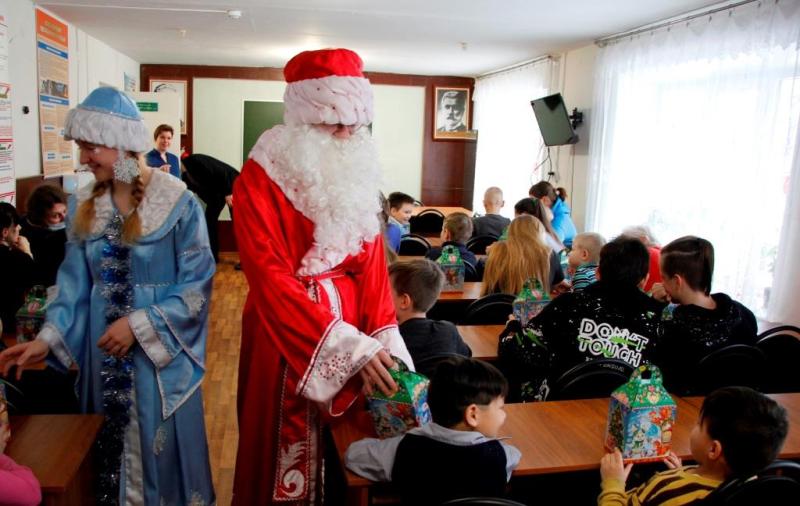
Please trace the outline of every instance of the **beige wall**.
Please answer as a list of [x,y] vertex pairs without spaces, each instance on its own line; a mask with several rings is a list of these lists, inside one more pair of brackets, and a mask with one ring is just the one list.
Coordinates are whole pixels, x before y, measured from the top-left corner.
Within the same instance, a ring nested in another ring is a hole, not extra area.
[[584,113],[583,123],[576,129],[581,141],[574,145],[560,147],[552,154],[559,178],[555,185],[564,187],[569,193],[568,201],[572,209],[572,218],[579,232],[584,230],[586,207],[586,182],[588,170],[588,156],[590,137],[589,125],[591,121],[595,64],[598,51],[598,47],[593,44],[561,54],[562,84],[561,91],[570,113],[574,107]]
[[[392,191],[401,191],[414,195],[421,194],[421,184],[425,89],[420,86],[373,85],[375,114],[372,133],[378,148],[384,176],[383,192],[388,193]],[[244,100],[282,101],[286,82],[278,81],[196,78],[193,82],[193,152],[210,155],[238,168],[242,167],[243,105]],[[225,210],[223,220],[228,215]]]

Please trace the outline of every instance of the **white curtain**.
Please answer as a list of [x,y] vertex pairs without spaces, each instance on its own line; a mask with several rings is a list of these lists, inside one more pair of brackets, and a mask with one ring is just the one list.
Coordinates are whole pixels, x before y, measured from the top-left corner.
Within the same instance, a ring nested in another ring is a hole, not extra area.
[[473,209],[483,215],[483,194],[488,187],[497,186],[503,190],[506,205],[501,213],[509,217],[513,216],[513,205],[520,199],[526,197],[530,186],[541,179],[541,169],[533,173],[543,156],[542,139],[530,104],[531,100],[548,95],[555,63],[548,58],[530,64],[476,79],[474,99],[474,128],[478,130]]
[[790,186],[797,187],[798,172],[796,154],[800,108],[800,0],[783,0],[753,3],[613,43],[599,50],[595,83],[587,206],[587,228],[613,238],[627,225],[648,224],[662,244],[689,233],[709,239],[715,245],[716,263],[712,291],[723,291],[747,305],[760,317],[772,317],[772,308],[789,300],[777,301],[774,295],[785,294],[788,270],[794,269],[793,292],[800,288],[796,271],[800,253],[797,228],[792,234],[788,229],[800,215],[800,204],[788,198]]

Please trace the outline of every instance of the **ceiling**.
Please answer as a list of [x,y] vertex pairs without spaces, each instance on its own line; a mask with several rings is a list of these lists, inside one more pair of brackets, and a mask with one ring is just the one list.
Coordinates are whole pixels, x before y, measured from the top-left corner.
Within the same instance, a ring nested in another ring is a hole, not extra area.
[[[142,63],[282,67],[289,58],[301,50],[329,47],[348,47],[360,53],[368,71],[431,75],[474,76],[536,57],[590,44],[593,40],[714,4],[720,0],[439,0],[245,0],[231,1],[209,0],[43,0],[40,4],[87,33]],[[231,19],[224,11],[241,10],[241,19]],[[195,12],[202,10],[222,12]]]

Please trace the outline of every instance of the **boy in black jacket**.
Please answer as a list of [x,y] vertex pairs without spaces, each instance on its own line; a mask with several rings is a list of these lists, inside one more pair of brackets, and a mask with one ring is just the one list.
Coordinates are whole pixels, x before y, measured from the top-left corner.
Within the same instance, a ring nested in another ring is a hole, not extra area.
[[418,372],[430,377],[436,357],[451,355],[471,356],[471,351],[459,334],[455,326],[451,322],[426,319],[426,313],[435,303],[443,286],[444,276],[436,264],[426,259],[396,262],[389,267],[393,299],[397,315],[400,333],[404,340]]
[[546,400],[551,385],[565,372],[576,365],[597,358],[614,358],[623,360],[635,367],[649,361],[659,334],[661,313],[666,304],[653,299],[640,290],[648,277],[649,257],[646,247],[637,240],[621,236],[606,244],[601,250],[598,271],[599,280],[580,292],[563,294],[554,300],[522,329],[517,321],[509,322],[501,337],[498,353],[502,368],[508,372],[511,385],[510,399]]

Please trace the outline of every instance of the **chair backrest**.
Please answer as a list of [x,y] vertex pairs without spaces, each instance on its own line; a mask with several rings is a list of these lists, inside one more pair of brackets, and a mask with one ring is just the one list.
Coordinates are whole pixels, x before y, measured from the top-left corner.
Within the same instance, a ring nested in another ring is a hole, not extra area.
[[702,504],[710,506],[746,506],[758,504],[781,505],[796,504],[797,499],[800,495],[800,464],[789,461],[778,460],[768,466],[755,476],[747,479],[732,479],[727,481],[706,497]]
[[786,334],[793,335],[795,338],[800,339],[800,328],[792,325],[781,325],[766,330],[758,335],[758,340],[761,340],[774,334]]
[[757,347],[743,344],[735,344],[718,349],[710,353],[701,359],[694,368],[691,381],[687,382],[688,392],[681,392],[685,394],[706,395],[718,388],[726,386],[745,386],[760,390],[766,382],[766,358],[763,352]]
[[480,276],[476,267],[470,263],[464,260],[465,272],[465,282],[474,282],[481,281],[481,276]]
[[441,504],[441,506],[524,506],[524,504],[506,498],[484,497],[468,497],[466,498],[461,498],[447,501]]
[[795,369],[800,362],[800,332],[795,334],[790,328],[784,328],[784,330],[776,332],[771,332],[760,338],[756,345],[766,355],[767,365],[767,383],[764,387],[764,391],[772,393],[787,392],[800,392],[800,376]]
[[431,248],[430,244],[424,237],[414,234],[402,235],[398,254],[402,256],[425,256]]
[[417,215],[410,218],[410,229],[413,234],[439,234],[442,229],[445,217],[438,209],[425,209]]
[[634,369],[629,363],[619,359],[600,358],[578,364],[561,375],[553,384],[547,400],[562,400],[609,397],[613,390],[628,381]]
[[461,323],[463,325],[478,325],[503,324],[508,320],[508,316],[513,313],[513,303],[515,296],[508,294],[499,293],[484,296],[472,302],[467,308]]
[[466,246],[469,251],[476,255],[485,255],[487,246],[491,245],[499,239],[495,236],[489,235],[481,235],[473,237],[467,241]]

